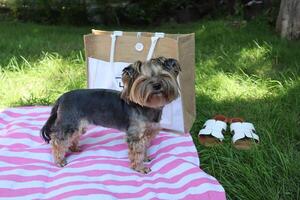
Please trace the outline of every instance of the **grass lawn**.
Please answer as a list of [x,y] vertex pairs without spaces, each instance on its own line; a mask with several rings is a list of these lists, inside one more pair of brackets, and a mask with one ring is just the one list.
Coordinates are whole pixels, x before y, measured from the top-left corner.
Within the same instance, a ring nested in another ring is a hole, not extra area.
[[[201,159],[201,165],[204,170],[217,178],[224,187],[227,193],[228,199],[252,199],[273,199],[291,200],[300,199],[300,49],[300,41],[287,41],[279,38],[264,20],[253,21],[239,27],[233,26],[230,20],[217,20],[215,21],[204,21],[182,25],[166,25],[154,28],[131,29],[137,31],[160,31],[176,33],[196,32],[196,80],[197,118],[191,131]],[[86,87],[85,67],[83,45],[83,34],[90,32],[91,27],[44,26],[40,25],[11,22],[0,22],[0,108],[24,105],[48,105],[54,102],[57,97],[64,92],[73,89]],[[224,145],[212,148],[206,148],[198,144],[197,134],[204,122],[215,114],[223,114],[230,117],[242,117],[254,124],[261,139],[260,146],[249,151],[237,151],[231,145],[231,137],[227,134]]]

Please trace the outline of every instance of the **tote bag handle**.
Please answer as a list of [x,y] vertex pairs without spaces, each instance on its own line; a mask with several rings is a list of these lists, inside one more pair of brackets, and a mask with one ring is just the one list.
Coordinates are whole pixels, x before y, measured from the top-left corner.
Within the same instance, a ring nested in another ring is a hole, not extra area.
[[160,32],[156,32],[154,35],[154,36],[151,37],[151,45],[148,53],[147,58],[146,60],[150,60],[152,57],[157,43],[160,38],[164,38],[165,34]]
[[[150,60],[152,57],[156,46],[159,39],[165,37],[165,33],[159,32],[154,33],[154,36],[151,37],[151,44],[147,56],[146,60]],[[112,39],[111,43],[110,56],[110,62],[113,67],[114,59],[115,49],[117,37],[124,35],[122,31],[114,31],[111,35],[111,39]],[[141,34],[141,32],[138,32],[137,35],[138,38]]]

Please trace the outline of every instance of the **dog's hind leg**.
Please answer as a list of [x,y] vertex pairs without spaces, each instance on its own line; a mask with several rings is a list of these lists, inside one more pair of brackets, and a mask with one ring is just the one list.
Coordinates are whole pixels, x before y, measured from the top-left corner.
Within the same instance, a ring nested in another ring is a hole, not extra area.
[[70,143],[71,141],[71,146],[69,148],[70,151],[75,152],[79,152],[81,151],[79,145],[79,143],[80,137],[82,133],[80,131],[76,131],[72,136],[71,140]]
[[83,135],[86,131],[86,127],[88,126],[89,122],[87,120],[83,119],[81,119],[81,120],[77,129],[79,129],[73,133],[71,137],[71,143],[69,149],[70,151],[75,152],[79,152],[81,151],[79,146],[79,142],[81,135]]
[[68,150],[68,141],[59,139],[56,134],[52,134],[51,136],[51,140],[50,142],[52,146],[52,152],[55,164],[60,167],[64,167],[67,163],[65,156],[65,155]]

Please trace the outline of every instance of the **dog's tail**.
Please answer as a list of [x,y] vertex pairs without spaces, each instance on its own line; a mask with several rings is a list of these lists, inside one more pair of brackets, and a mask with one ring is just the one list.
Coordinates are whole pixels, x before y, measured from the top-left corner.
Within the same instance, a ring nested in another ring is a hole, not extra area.
[[57,100],[51,111],[50,117],[48,119],[45,124],[42,128],[40,133],[42,138],[46,141],[45,142],[49,143],[51,139],[50,135],[51,133],[52,131],[53,133],[53,129],[52,127],[55,122],[55,121],[57,117],[57,112],[59,104],[59,101]]

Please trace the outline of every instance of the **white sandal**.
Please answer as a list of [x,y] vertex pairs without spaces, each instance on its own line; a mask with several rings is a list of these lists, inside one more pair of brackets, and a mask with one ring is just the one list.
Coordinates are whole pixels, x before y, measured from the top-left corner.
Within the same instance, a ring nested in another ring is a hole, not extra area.
[[252,123],[244,122],[245,121],[239,118],[233,118],[232,120],[231,118],[230,131],[232,135],[232,142],[235,148],[239,149],[243,149],[247,150],[249,149],[256,144],[259,143],[259,137],[256,133],[256,131],[253,124]]
[[198,138],[200,143],[205,146],[213,146],[217,144],[221,144],[224,139],[224,135],[223,134],[225,133],[227,126],[227,119],[225,116],[221,115],[217,115],[212,119],[207,120],[203,126],[203,128],[199,131]]

